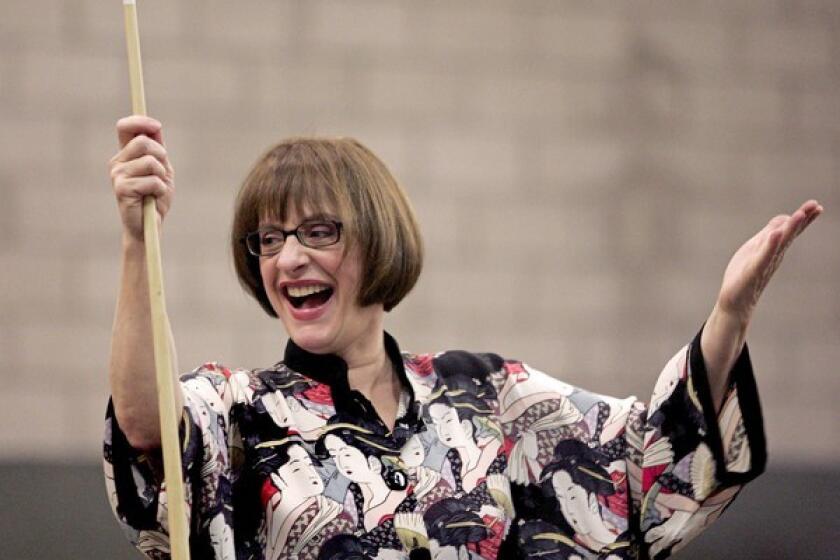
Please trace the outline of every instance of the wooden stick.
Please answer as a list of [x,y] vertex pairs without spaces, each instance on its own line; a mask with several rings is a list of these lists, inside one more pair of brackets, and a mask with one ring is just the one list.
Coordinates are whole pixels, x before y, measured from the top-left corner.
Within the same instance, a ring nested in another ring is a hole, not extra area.
[[[169,535],[172,560],[189,560],[189,548],[188,543],[189,529],[182,473],[182,465],[178,429],[181,412],[176,410],[174,391],[174,375],[163,286],[160,245],[154,196],[146,196],[143,201],[143,221],[155,360],[156,378],[166,494],[167,498]],[[141,62],[136,0],[123,0],[133,113],[139,115],[146,115],[146,109]]]

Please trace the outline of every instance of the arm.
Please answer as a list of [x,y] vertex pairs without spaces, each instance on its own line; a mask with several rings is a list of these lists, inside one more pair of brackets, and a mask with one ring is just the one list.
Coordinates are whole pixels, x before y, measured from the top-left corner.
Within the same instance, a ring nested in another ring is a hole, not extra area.
[[726,269],[718,299],[704,328],[701,341],[702,354],[706,367],[715,412],[719,412],[729,383],[729,373],[741,352],[746,337],[746,333],[759,298],[770,279],[780,264],[785,252],[795,238],[822,213],[823,207],[812,200],[803,204],[791,216],[779,215],[770,220],[767,225],[749,240],[735,253]]
[[[110,379],[115,415],[130,444],[137,449],[148,450],[160,448],[160,430],[156,390],[154,358],[142,222],[142,200],[144,196],[154,196],[161,220],[172,203],[173,171],[162,143],[160,123],[149,118],[135,116],[120,120],[116,125],[121,149],[109,162],[113,186],[123,226],[121,283],[112,334],[110,369]],[[183,407],[183,397],[176,382],[176,410]]]

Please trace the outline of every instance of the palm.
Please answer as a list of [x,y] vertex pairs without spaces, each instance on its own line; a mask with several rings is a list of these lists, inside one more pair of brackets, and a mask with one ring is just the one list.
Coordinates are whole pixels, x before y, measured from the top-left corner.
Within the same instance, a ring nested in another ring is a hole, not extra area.
[[717,304],[721,310],[739,318],[742,323],[747,324],[762,292],[780,264],[785,252],[795,238],[822,212],[823,208],[814,200],[805,203],[791,215],[779,215],[770,220],[767,225],[737,250],[726,268]]

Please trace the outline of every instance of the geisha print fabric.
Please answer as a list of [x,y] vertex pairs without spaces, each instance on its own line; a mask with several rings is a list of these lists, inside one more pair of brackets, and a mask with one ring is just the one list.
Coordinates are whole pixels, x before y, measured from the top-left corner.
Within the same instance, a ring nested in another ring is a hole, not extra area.
[[[395,341],[386,334],[386,349],[404,386],[396,427],[389,432],[365,397],[348,387],[345,362],[334,356],[311,355],[289,342],[284,361],[264,370],[232,370],[210,363],[180,378],[186,400],[182,430],[184,477],[190,513],[192,558],[337,560],[362,558],[476,560],[502,558],[594,559],[665,558],[682,547],[720,515],[743,485],[762,472],[767,457],[758,398],[746,347],[731,373],[729,389],[719,415],[713,412],[698,336],[668,362],[656,383],[650,404],[593,394],[568,385],[519,362],[488,354],[449,352],[436,355],[401,354]],[[165,487],[160,484],[157,460],[130,448],[110,408],[107,415],[104,464],[111,503],[130,540],[150,558],[168,558]]]

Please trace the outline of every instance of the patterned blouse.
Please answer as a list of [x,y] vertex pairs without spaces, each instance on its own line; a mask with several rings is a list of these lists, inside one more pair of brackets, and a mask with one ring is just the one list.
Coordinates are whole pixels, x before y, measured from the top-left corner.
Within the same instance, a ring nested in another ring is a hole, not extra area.
[[[650,404],[594,394],[565,384],[522,363],[493,355],[455,351],[432,355],[402,354],[393,338],[385,334],[386,350],[404,387],[395,427],[389,430],[363,395],[348,386],[346,364],[336,356],[310,354],[289,341],[283,362],[264,370],[232,370],[211,362],[180,378],[186,408],[181,429],[185,488],[190,511],[191,549],[193,559],[480,559],[513,558],[586,559],[663,558],[680,549],[720,515],[744,484],[761,473],[767,460],[763,424],[748,352],[744,349],[730,375],[730,384],[719,414],[715,415],[698,336],[667,363],[655,386]],[[106,478],[111,505],[133,544],[150,558],[169,558],[165,486],[160,483],[160,456],[144,455],[130,447],[109,405],[104,449]]]

